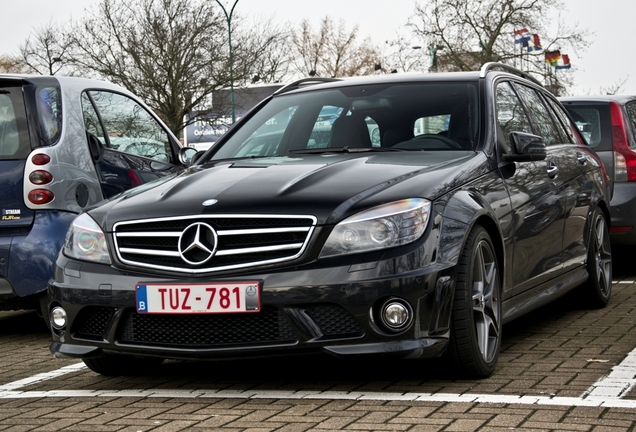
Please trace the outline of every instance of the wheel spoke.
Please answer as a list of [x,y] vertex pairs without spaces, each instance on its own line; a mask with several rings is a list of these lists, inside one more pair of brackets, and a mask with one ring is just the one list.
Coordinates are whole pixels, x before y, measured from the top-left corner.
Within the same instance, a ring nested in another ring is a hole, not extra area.
[[595,228],[595,254],[598,282],[604,295],[608,294],[611,284],[611,253],[609,240],[607,236],[607,232],[606,225],[603,218],[599,216],[596,221]]
[[475,328],[479,349],[483,357],[487,362],[495,354],[499,336],[499,306],[497,278],[496,274],[497,270],[492,250],[486,242],[482,242],[478,245],[474,259],[473,272],[473,288],[472,299]]

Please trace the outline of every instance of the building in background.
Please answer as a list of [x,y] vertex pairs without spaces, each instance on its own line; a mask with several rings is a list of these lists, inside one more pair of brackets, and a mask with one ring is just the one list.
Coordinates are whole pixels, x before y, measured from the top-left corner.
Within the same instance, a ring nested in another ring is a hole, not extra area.
[[[184,131],[184,145],[201,150],[206,150],[223,135],[232,124],[232,109],[230,88],[226,88],[213,93],[208,106],[203,105],[200,110],[191,112],[189,118],[198,118],[195,122],[187,125]],[[234,112],[237,119],[241,117],[261,101],[283,86],[283,84],[263,84],[234,88]]]

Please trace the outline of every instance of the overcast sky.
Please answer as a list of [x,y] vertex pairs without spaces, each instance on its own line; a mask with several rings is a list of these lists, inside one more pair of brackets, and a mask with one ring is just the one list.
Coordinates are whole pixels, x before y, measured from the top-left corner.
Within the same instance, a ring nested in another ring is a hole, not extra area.
[[[562,73],[573,73],[575,86],[570,92],[577,94],[593,94],[627,80],[621,89],[623,94],[636,94],[636,57],[630,51],[633,27],[636,16],[636,0],[563,0],[568,12],[562,16],[569,24],[590,30],[593,34],[589,39],[591,46],[583,52],[578,53],[562,51],[570,55],[571,69]],[[327,15],[337,21],[342,18],[350,27],[357,23],[361,38],[368,36],[378,45],[382,44],[388,39],[393,39],[400,28],[406,24],[414,9],[414,0],[328,0],[310,1],[288,0],[239,0],[235,10],[244,16],[251,17],[273,18],[277,22],[300,22],[303,18],[317,24],[319,19]],[[24,41],[32,31],[50,22],[65,23],[71,18],[80,18],[85,8],[94,6],[100,0],[0,0],[0,9],[3,19],[0,29],[0,54],[15,54],[18,45]],[[549,17],[550,22],[555,22],[557,17]],[[224,0],[229,6],[234,0]]]

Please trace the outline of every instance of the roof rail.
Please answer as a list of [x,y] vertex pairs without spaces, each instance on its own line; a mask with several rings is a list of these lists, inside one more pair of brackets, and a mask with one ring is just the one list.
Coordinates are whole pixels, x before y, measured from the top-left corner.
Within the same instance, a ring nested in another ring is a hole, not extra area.
[[276,95],[297,89],[304,85],[308,85],[315,84],[324,83],[328,82],[341,81],[340,79],[332,78],[327,78],[314,77],[310,78],[304,78],[283,86],[272,94]]
[[509,65],[497,62],[489,62],[482,65],[480,72],[480,77],[483,78],[485,77],[487,73],[495,68],[499,68],[527,79],[538,85],[543,87],[542,83],[528,73]]

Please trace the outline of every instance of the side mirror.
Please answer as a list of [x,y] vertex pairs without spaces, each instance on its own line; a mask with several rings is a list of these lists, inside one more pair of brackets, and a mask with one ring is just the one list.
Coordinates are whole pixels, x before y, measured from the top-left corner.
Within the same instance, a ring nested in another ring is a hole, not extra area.
[[510,137],[511,148],[515,152],[511,154],[504,154],[501,158],[505,161],[516,162],[520,162],[544,160],[547,155],[546,145],[541,136],[520,132],[512,132],[509,137]]
[[190,166],[204,153],[198,151],[194,148],[190,147],[183,147],[178,151],[178,156],[179,162],[185,166]]

